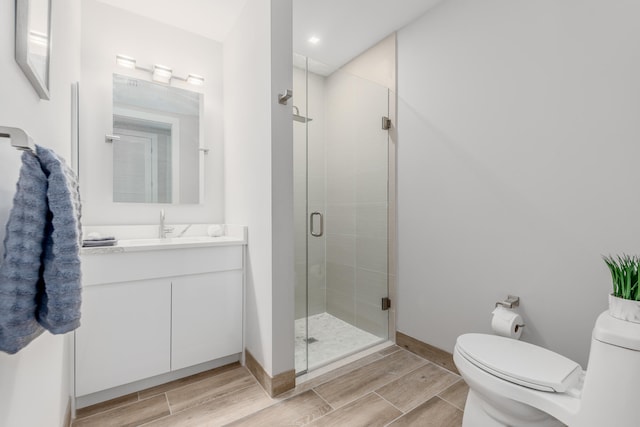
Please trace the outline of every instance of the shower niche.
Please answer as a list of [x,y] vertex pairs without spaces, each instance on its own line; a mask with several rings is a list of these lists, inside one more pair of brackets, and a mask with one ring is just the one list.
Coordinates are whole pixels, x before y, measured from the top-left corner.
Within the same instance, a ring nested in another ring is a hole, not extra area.
[[294,55],[293,86],[294,185],[295,245],[295,334],[295,368],[298,375],[305,373],[387,340],[389,328],[389,311],[383,308],[383,302],[388,296],[388,221],[389,131],[381,126],[381,119],[389,116],[390,88],[356,72],[353,68],[346,67],[327,73],[328,68],[305,57]]

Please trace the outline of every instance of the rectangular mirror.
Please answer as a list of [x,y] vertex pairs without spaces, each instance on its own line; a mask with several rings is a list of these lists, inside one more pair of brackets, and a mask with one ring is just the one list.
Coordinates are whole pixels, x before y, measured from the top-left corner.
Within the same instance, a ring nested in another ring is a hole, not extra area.
[[113,164],[113,202],[191,204],[200,203],[201,170],[200,165],[202,129],[201,114],[203,107],[203,94],[121,75],[113,74]]

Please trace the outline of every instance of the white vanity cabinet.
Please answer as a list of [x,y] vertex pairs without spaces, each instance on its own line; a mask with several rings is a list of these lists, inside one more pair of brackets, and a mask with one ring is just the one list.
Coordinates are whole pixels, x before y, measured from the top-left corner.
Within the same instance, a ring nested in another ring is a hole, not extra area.
[[242,282],[242,272],[238,270],[179,277],[172,280],[172,316],[171,365],[173,371],[242,351],[242,286],[237,285]]
[[83,395],[133,382],[170,371],[170,363],[171,285],[165,281],[148,280],[129,283],[114,283],[106,285],[86,287],[83,292],[82,325],[76,332],[76,394]]
[[226,244],[221,246],[174,248],[167,244],[167,249],[119,251],[115,248],[84,252],[82,256],[83,288],[82,325],[75,333],[75,374],[76,398],[133,383],[237,354],[242,352],[243,266],[243,244]]

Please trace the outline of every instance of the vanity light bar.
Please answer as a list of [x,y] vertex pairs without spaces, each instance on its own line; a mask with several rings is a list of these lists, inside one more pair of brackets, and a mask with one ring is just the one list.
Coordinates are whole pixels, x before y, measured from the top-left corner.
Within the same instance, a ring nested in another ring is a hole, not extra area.
[[116,57],[116,61],[117,65],[127,68],[131,69],[135,69],[136,67],[136,60],[133,58],[128,56],[122,55],[117,55]]
[[125,55],[118,54],[120,55],[116,55],[116,64],[125,68],[141,70],[151,73],[154,81],[170,85],[172,78],[175,79],[187,82],[193,85],[200,86],[204,86],[204,77],[194,74],[190,74],[185,78],[173,75],[173,72],[171,68],[163,65],[154,64],[152,69],[143,67],[137,65],[135,58]]
[[204,77],[194,74],[189,74],[186,79],[178,76],[173,76],[175,79],[187,82],[191,84],[196,86],[200,86],[204,85]]
[[187,78],[187,82],[194,85],[201,86],[204,84],[204,78],[201,76],[194,74],[189,74]]
[[162,83],[169,84],[171,80],[173,72],[171,68],[161,65],[155,64],[153,69],[152,78],[155,81]]

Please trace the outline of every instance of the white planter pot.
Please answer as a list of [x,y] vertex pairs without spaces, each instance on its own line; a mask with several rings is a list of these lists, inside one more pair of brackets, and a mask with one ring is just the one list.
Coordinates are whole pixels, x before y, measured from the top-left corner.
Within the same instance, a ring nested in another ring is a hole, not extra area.
[[610,294],[609,297],[609,313],[611,316],[619,319],[636,323],[640,323],[640,301],[623,299]]

